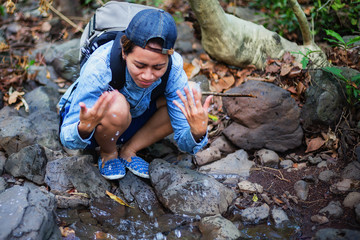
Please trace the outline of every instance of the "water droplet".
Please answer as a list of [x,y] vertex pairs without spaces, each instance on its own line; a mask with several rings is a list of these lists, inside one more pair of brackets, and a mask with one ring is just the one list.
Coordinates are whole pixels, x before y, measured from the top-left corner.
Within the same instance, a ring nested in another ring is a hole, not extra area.
[[92,126],[91,125],[90,122],[87,126],[88,127]]
[[112,115],[115,119],[117,116],[116,114],[112,114]]
[[181,237],[181,233],[180,230],[175,230],[175,234],[179,239]]
[[111,138],[111,141],[114,141],[114,138]]

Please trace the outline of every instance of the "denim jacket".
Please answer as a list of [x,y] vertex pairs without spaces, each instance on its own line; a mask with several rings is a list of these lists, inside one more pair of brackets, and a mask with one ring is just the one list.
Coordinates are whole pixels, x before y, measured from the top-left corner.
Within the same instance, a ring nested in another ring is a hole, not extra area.
[[[60,140],[65,147],[72,149],[84,149],[89,144],[94,132],[86,139],[82,139],[79,134],[78,129],[80,109],[79,103],[84,102],[88,108],[92,107],[103,92],[112,88],[109,84],[112,78],[110,66],[110,54],[113,40],[99,47],[90,57],[81,69],[79,78],[69,88],[60,100],[59,104],[60,110],[68,99],[65,108],[68,108],[61,127],[60,136]],[[197,152],[208,143],[207,134],[198,144],[194,139],[191,133],[189,124],[181,111],[172,101],[175,100],[182,104],[182,102],[175,92],[179,89],[185,97],[184,87],[188,87],[187,77],[183,69],[183,61],[181,56],[175,52],[172,56],[172,65],[164,95],[167,101],[167,107],[174,133],[174,138],[177,143],[180,150],[193,154]],[[126,69],[126,81],[124,86],[120,91],[126,98],[130,105],[130,113],[133,118],[141,115],[149,106],[151,98],[151,93],[154,88],[161,83],[161,77],[148,88],[141,88],[137,86]],[[77,82],[77,88],[70,94],[72,89]]]

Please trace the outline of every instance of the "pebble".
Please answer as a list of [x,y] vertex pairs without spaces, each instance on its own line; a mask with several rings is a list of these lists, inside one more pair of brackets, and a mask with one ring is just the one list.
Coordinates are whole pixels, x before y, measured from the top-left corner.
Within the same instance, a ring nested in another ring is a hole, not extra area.
[[292,167],[294,163],[292,160],[282,160],[284,161],[280,161],[280,167],[284,169],[287,169]]
[[302,180],[298,180],[294,185],[294,188],[296,192],[297,197],[305,201],[307,199],[309,191],[309,188],[308,183]]
[[343,179],[343,180],[334,184],[330,186],[330,191],[333,193],[337,194],[341,194],[341,193],[349,191],[354,181],[350,179]]
[[257,150],[256,155],[259,157],[261,165],[274,168],[277,168],[279,163],[280,159],[277,153],[271,150],[266,149],[262,149],[258,151]]
[[360,192],[350,192],[345,198],[343,202],[343,205],[346,207],[353,208],[358,204],[360,203]]
[[327,165],[328,165],[326,161],[321,161],[323,162],[318,163],[317,167],[320,168],[327,167]]
[[329,219],[327,217],[319,215],[314,215],[312,216],[311,217],[311,221],[319,224],[324,224],[329,222]]
[[333,171],[329,170],[324,170],[326,171],[322,171],[319,175],[318,177],[320,181],[327,183],[331,181],[330,180],[336,177],[337,176]]
[[338,201],[331,201],[326,207],[321,209],[319,212],[320,213],[327,213],[328,215],[328,217],[332,217],[337,218],[341,217],[343,213],[343,208],[342,210],[341,203]]
[[263,187],[260,185],[259,184],[250,182],[250,181],[245,180],[238,183],[238,186],[241,192],[257,193],[255,192],[262,193],[263,191]]
[[318,157],[313,157],[309,156],[308,161],[310,164],[315,165],[321,162],[322,162],[322,158]]

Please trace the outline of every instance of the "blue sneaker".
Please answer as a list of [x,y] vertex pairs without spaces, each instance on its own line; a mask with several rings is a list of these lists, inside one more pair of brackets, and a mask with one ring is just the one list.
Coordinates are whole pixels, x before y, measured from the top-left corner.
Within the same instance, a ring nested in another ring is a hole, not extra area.
[[121,162],[119,158],[112,159],[105,162],[104,167],[102,167],[102,162],[101,157],[99,157],[98,162],[99,171],[104,178],[111,180],[119,179],[124,177],[126,173],[126,170],[124,165],[122,161]]
[[120,158],[120,160],[124,163],[125,167],[129,169],[132,173],[140,177],[149,179],[149,163],[137,156],[133,156],[132,158],[131,156],[131,162],[128,162],[127,160]]

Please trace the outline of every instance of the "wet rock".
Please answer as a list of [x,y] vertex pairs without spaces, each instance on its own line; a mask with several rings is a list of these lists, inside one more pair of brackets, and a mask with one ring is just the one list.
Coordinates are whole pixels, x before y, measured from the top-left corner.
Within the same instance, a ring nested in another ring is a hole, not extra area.
[[205,239],[236,239],[240,238],[242,234],[240,232],[234,224],[220,215],[216,215],[214,216],[204,217],[201,221],[199,227],[202,234],[202,238]]
[[8,189],[0,194],[0,219],[2,224],[0,226],[0,239],[50,239],[51,236],[54,239],[60,239],[61,235],[58,227],[55,221],[55,217],[53,212],[56,208],[55,197],[50,193],[42,191],[38,188],[34,188],[15,186]]
[[289,92],[273,84],[257,81],[248,81],[243,84],[228,91],[228,93],[253,94],[258,98],[244,98],[240,100],[237,98],[223,98],[224,107],[230,117],[235,121],[222,132],[233,144],[242,149],[248,150],[265,148],[281,152],[301,146],[303,132],[299,121],[300,111],[295,101],[291,97]]
[[[152,187],[151,187],[140,179],[141,178],[137,177],[130,172],[127,172],[126,176],[122,179],[119,180],[119,189],[123,194],[129,203],[136,201],[137,205],[142,211],[148,215],[157,217],[162,215],[165,213],[163,208],[161,204],[160,204]],[[121,196],[118,192],[116,195]]]
[[0,175],[4,174],[3,173],[4,167],[7,159],[4,152],[0,151]]
[[324,224],[329,222],[329,219],[327,217],[320,215],[314,215],[312,216],[311,217],[311,221],[319,224]]
[[292,167],[294,163],[292,160],[282,160],[284,161],[280,161],[280,167],[284,169],[287,169]]
[[345,229],[323,228],[325,229],[321,229],[315,233],[315,236],[311,239],[318,240],[351,240],[360,239],[360,231]]
[[266,221],[269,215],[270,209],[268,205],[264,203],[264,204],[258,207],[252,207],[244,209],[241,215],[243,221],[252,224],[257,224]]
[[307,199],[309,191],[309,188],[308,183],[302,180],[298,180],[294,185],[294,188],[296,192],[297,197],[305,201]]
[[224,137],[226,136],[221,135],[221,136],[216,138],[210,145],[210,147],[217,147],[220,151],[222,153],[227,154],[235,152],[237,150],[235,146],[228,140]]
[[301,117],[303,120],[303,125],[304,129],[309,129],[316,128],[323,125],[328,126],[337,123],[338,120],[342,112],[342,110],[346,102],[343,96],[343,90],[341,86],[337,80],[330,74],[320,69],[316,70],[310,71],[312,81],[312,85],[306,90],[306,101],[301,111]]
[[88,207],[91,200],[85,197],[74,195],[71,196],[61,195],[56,194],[55,197],[57,204],[57,208],[60,209],[66,209],[73,208],[73,209],[81,207]]
[[249,175],[250,168],[255,164],[253,161],[249,161],[248,158],[248,154],[243,150],[239,150],[234,153],[227,155],[226,157],[219,160],[215,162],[205,165],[199,168],[199,172],[216,177],[216,175],[233,175],[243,177],[248,177]]
[[354,206],[360,203],[360,192],[350,192],[345,198],[343,202],[344,207],[353,208],[354,208]]
[[320,181],[328,183],[331,180],[336,177],[337,177],[337,174],[330,170],[324,170],[326,171],[322,171],[319,175],[318,178]]
[[67,157],[69,158],[64,158],[55,160],[47,163],[46,168],[45,182],[50,188],[52,190],[63,192],[72,188],[73,186],[66,173],[66,169],[69,167],[69,163],[76,160],[76,158],[74,157]]
[[73,161],[69,162],[68,166],[70,166],[66,169],[66,173],[69,179],[72,184],[79,192],[86,193],[92,198],[97,198],[105,196],[106,190],[110,190],[110,183],[106,179],[102,177],[97,167],[92,164],[93,157],[89,155],[85,155],[78,157]]
[[278,167],[279,159],[279,157],[277,153],[271,150],[266,149],[262,149],[258,151],[257,151],[255,155],[259,157],[261,165],[269,167],[276,168]]
[[352,184],[353,186],[354,181],[350,179],[343,179],[343,180],[334,184],[330,186],[330,190],[332,193],[339,194],[350,191],[352,188]]
[[279,208],[273,208],[271,211],[271,215],[276,227],[277,228],[281,228],[285,226],[283,225],[289,222],[289,219],[285,211]]
[[221,153],[218,147],[209,147],[195,154],[195,161],[197,165],[201,166],[215,161],[221,159]]
[[259,184],[250,182],[250,181],[245,180],[238,183],[238,186],[241,192],[255,193],[257,192],[261,194],[263,191],[263,187],[260,185]]
[[94,218],[102,225],[106,227],[110,227],[114,228],[114,226],[118,226],[120,224],[121,220],[125,218],[126,214],[126,207],[111,199],[107,197],[100,197],[90,202],[90,211],[93,217]]
[[17,153],[10,155],[5,165],[5,170],[13,176],[16,177],[24,177],[31,181],[32,181],[40,185],[44,184],[45,170],[47,162],[47,157],[46,159],[45,151],[43,147],[37,144],[30,146],[24,148]]
[[343,213],[343,208],[342,210],[341,203],[338,201],[331,201],[326,207],[321,209],[319,212],[320,213],[327,214],[328,217],[332,217],[337,218],[341,217]]
[[235,197],[235,193],[214,179],[205,175],[189,169],[185,169],[168,163],[160,159],[155,159],[150,163],[149,170],[151,183],[155,189],[156,194],[163,205],[174,213],[181,214],[186,214],[191,216],[196,215],[202,216],[220,214],[226,211],[229,205]]
[[341,177],[342,175],[342,178],[358,180],[360,180],[360,162],[356,161],[352,161],[354,162],[349,163],[342,172]]

